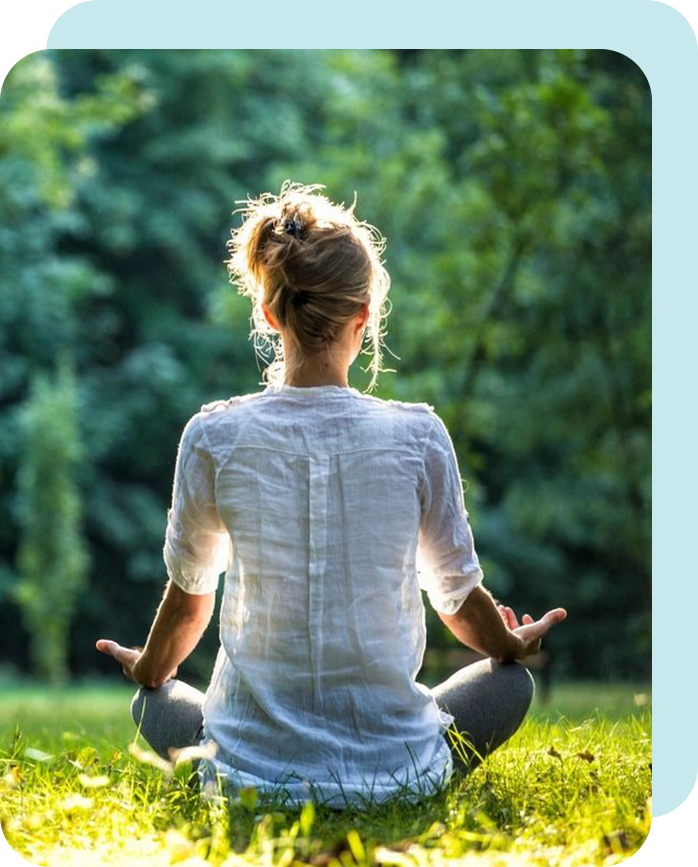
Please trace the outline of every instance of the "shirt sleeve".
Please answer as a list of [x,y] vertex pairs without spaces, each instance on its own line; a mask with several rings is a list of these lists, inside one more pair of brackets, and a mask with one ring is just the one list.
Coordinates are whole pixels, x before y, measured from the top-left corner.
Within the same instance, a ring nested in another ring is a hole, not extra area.
[[431,605],[436,611],[446,614],[455,613],[474,587],[481,582],[483,575],[475,548],[464,499],[463,490],[456,453],[450,436],[443,422],[436,413],[432,412],[432,426],[427,437],[424,454],[424,471],[420,493],[421,513],[417,558],[419,587],[426,591]]
[[185,427],[179,443],[175,468],[171,508],[167,512],[167,525],[163,555],[169,578],[186,593],[202,595],[216,591],[221,572],[227,568],[231,543],[229,534],[217,512],[215,498],[215,466],[206,442],[201,413],[191,418]]

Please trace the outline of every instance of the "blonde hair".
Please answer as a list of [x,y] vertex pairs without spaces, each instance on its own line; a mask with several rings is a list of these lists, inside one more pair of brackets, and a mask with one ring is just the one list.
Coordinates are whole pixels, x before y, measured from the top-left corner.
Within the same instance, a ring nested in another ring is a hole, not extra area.
[[[268,193],[236,204],[244,204],[242,225],[231,233],[227,246],[231,256],[226,262],[233,283],[238,285],[238,292],[252,300],[252,335],[257,352],[260,339],[273,347],[274,360],[262,374],[270,384],[288,381],[307,356],[323,350],[329,351],[345,325],[359,313],[363,304],[369,305],[364,338],[368,335],[372,358],[369,366],[372,372],[369,391],[375,387],[381,364],[382,327],[389,311],[390,277],[381,260],[386,243],[376,228],[354,216],[356,201],[348,208],[333,203],[318,191],[325,188],[320,184],[306,185],[285,181],[278,196]],[[279,333],[269,325],[264,315],[263,304],[267,305],[277,322],[284,327],[297,348],[295,364],[291,365],[284,355]]]

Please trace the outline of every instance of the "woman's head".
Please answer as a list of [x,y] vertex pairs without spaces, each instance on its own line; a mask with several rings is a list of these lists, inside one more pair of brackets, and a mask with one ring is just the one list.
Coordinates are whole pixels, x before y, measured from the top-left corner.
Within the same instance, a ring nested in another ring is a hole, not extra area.
[[[354,216],[355,203],[349,208],[334,204],[320,192],[322,185],[302,185],[285,181],[278,196],[267,193],[245,202],[243,223],[232,235],[228,245],[231,256],[227,263],[231,278],[252,302],[253,335],[270,342],[275,352],[275,360],[264,373],[269,382],[284,382],[313,357],[323,354],[331,357],[349,324],[357,320],[368,305],[364,336],[369,335],[372,378],[368,389],[374,389],[381,363],[382,326],[388,311],[389,276],[381,261],[385,243],[377,230]],[[274,327],[265,313],[265,308],[279,328]]]

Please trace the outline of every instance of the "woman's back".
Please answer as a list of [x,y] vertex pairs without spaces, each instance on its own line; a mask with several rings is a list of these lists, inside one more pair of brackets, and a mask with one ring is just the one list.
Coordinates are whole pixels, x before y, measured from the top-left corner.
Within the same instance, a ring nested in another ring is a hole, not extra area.
[[[313,797],[333,806],[436,792],[450,775],[455,760],[468,769],[517,730],[530,704],[534,684],[524,668],[483,662],[460,670],[431,691],[415,681],[425,649],[425,615],[420,588],[456,637],[505,664],[535,653],[549,627],[566,616],[562,608],[519,627],[513,610],[499,606],[479,584],[483,576],[474,547],[454,445],[444,424],[429,405],[380,400],[348,387],[348,371],[369,338],[373,389],[381,366],[381,346],[390,279],[382,261],[384,240],[376,228],[356,218],[353,207],[333,204],[313,186],[284,182],[280,195],[247,199],[242,225],[231,234],[228,268],[240,292],[252,301],[253,336],[270,342],[276,359],[265,371],[266,390],[207,405],[189,421],[180,440],[164,552],[169,581],[142,654],[104,639],[96,647],[118,659],[125,674],[144,686],[131,702],[134,719],[160,756],[206,741],[217,751],[200,765],[201,782],[284,792],[296,802]],[[221,644],[206,695],[173,677],[210,621],[220,573],[227,572],[220,624]],[[462,738],[454,759],[443,733],[455,723],[472,741],[465,752]]]
[[[221,646],[204,706],[204,736],[217,744],[216,758],[202,769],[207,780],[218,770],[234,783],[266,789],[279,782],[299,801],[309,797],[308,780],[316,796],[341,805],[360,794],[382,800],[406,785],[426,792],[435,788],[451,770],[450,750],[441,734],[452,719],[439,710],[429,691],[414,682],[423,658],[426,635],[420,585],[437,592],[428,582],[447,572],[456,578],[455,596],[463,597],[481,576],[462,502],[462,491],[448,435],[430,406],[380,400],[347,387],[270,385],[264,391],[208,405],[189,422],[181,443],[174,502],[178,523],[169,525],[165,553],[170,575],[188,592],[209,592],[229,557],[221,615]],[[186,540],[201,548],[195,533],[208,533],[211,550],[207,575],[187,573]],[[416,571],[419,539],[430,571],[421,582]],[[439,520],[438,539],[432,535],[430,517]],[[443,505],[452,515],[443,521]]]

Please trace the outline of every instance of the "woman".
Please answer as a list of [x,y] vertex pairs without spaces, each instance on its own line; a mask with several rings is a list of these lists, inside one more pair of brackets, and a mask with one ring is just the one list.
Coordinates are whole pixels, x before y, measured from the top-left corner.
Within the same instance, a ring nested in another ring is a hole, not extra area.
[[[97,648],[115,657],[126,675],[141,685],[131,708],[142,735],[160,755],[198,743],[212,750],[198,765],[202,784],[222,783],[233,790],[252,785],[262,792],[282,791],[295,803],[313,797],[332,807],[387,799],[399,793],[411,798],[436,792],[457,768],[471,768],[516,731],[529,708],[534,688],[530,673],[516,662],[537,651],[545,631],[566,616],[563,609],[552,610],[536,623],[527,614],[520,626],[512,609],[497,605],[483,587],[452,440],[431,405],[378,399],[348,386],[348,373],[367,332],[372,349],[372,388],[380,368],[380,344],[390,278],[380,261],[384,243],[374,228],[356,219],[352,208],[332,204],[319,189],[286,182],[278,195],[247,202],[242,225],[231,237],[229,268],[243,293],[252,299],[255,333],[269,338],[277,350],[264,390],[204,406],[186,425],[179,446],[164,552],[169,582],[142,653],[104,639]],[[425,615],[420,588],[457,638],[487,656],[431,690],[415,681],[425,650]],[[220,622],[220,647],[206,695],[175,679],[176,669],[196,645],[211,617],[219,575],[226,571]]]

